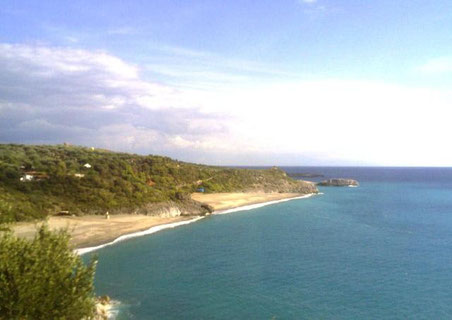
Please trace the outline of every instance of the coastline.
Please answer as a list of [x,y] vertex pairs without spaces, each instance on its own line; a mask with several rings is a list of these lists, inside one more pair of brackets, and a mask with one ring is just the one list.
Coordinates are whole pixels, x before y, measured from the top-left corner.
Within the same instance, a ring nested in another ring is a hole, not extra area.
[[[206,217],[201,216],[197,216],[194,218],[179,222],[157,225],[145,230],[122,235],[110,242],[90,247],[74,249],[78,254],[82,255],[86,253],[94,251],[127,239],[147,235],[166,229],[173,228],[200,220]],[[221,210],[217,210],[212,213],[214,215],[224,214],[241,211],[249,210],[269,205],[287,201],[308,198],[316,194],[312,193],[310,194],[279,194],[279,199],[261,202],[255,202],[252,197],[248,197],[248,204],[241,206],[235,206],[235,203],[231,203],[230,206]],[[266,194],[267,198],[275,198],[275,194]],[[246,193],[239,193],[244,197],[246,196]],[[222,195],[223,194],[211,194],[212,195]],[[205,202],[210,205],[211,203]],[[238,192],[234,195],[238,195]]]
[[259,204],[276,201],[287,200],[305,196],[307,194],[297,193],[283,193],[247,192],[236,192],[232,193],[196,193],[192,194],[192,199],[209,205],[214,208],[214,213],[221,211],[244,207],[245,206]]
[[[211,214],[215,215],[219,215],[242,211],[250,210],[278,203],[300,199],[305,199],[316,195],[315,193],[307,194],[277,194],[280,196],[275,196],[275,194],[265,194],[265,199],[270,201],[256,202],[256,194],[253,195],[244,193],[236,193],[234,194],[209,194],[210,197],[204,197],[204,202],[210,205],[215,209],[219,207],[223,209],[219,210],[216,210]],[[172,228],[198,221],[206,217],[203,216],[199,216],[192,219],[183,221],[157,225],[145,230],[122,235],[110,242],[95,246],[83,248],[79,248],[74,250],[77,254],[82,255],[114,244],[118,242],[132,238],[151,234],[165,229]],[[110,302],[106,304],[96,303],[97,313],[104,316],[108,319],[112,318],[113,314],[117,314],[118,310],[115,310],[114,305]],[[215,207],[216,202],[212,200],[219,197],[224,199],[228,198],[229,202],[226,206],[224,205]],[[244,202],[243,198],[246,198],[245,205],[237,206],[237,198],[240,198],[239,202]],[[207,200],[210,200],[210,204]]]
[[33,222],[23,222],[15,224],[12,228],[14,232],[17,236],[30,239],[34,236],[38,227],[46,223],[51,230],[67,229],[71,235],[71,245],[76,248],[80,248],[98,246],[113,241],[118,238],[125,235],[137,232],[141,232],[157,226],[188,221],[191,217],[164,217],[140,215],[131,215],[121,214],[119,215],[112,215],[109,220],[102,216],[96,216],[90,215],[78,217],[74,217],[66,216],[62,217],[56,216],[47,218],[47,221]]
[[233,208],[221,210],[213,213],[218,215],[222,214],[226,214],[241,211],[245,211],[254,209],[274,204],[279,203],[285,202],[293,200],[304,199],[305,199],[313,196],[317,194],[312,193],[289,198],[284,198],[279,200],[275,200],[266,202],[251,204]]
[[157,225],[145,230],[126,234],[122,235],[110,242],[109,242],[95,246],[75,249],[75,252],[80,255],[81,255],[100,249],[104,247],[109,246],[122,241],[133,238],[151,234],[165,229],[175,228],[176,227],[194,222],[204,218],[205,217],[198,216],[192,219],[177,222],[165,224]]
[[[162,218],[162,217],[139,215],[112,215],[109,220],[102,216],[60,217],[50,217],[47,222],[51,229],[55,230],[66,228],[70,231],[72,237],[71,242],[75,248],[75,252],[81,255],[131,238],[147,235],[169,228],[173,228],[194,222],[204,218],[202,216]],[[257,208],[281,202],[311,197],[313,194],[285,193],[228,193],[206,194],[196,194],[192,195],[192,199],[211,205],[214,209],[213,214],[223,214]],[[37,226],[41,225],[43,222],[37,223],[20,223],[14,226],[13,229],[16,235],[27,238],[31,238],[35,234]]]

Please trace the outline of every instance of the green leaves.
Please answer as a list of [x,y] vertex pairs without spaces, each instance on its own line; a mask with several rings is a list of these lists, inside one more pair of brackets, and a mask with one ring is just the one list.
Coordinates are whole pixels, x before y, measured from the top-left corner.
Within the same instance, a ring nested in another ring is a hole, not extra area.
[[93,260],[86,266],[78,255],[74,254],[68,243],[70,237],[66,231],[56,232],[51,232],[43,225],[33,240],[26,240],[18,238],[7,232],[0,236],[0,319],[73,319],[92,318],[94,313],[93,282],[96,261]]
[[[296,182],[289,178],[280,169],[257,170],[217,167],[187,163],[160,156],[142,156],[74,146],[54,146],[12,145],[0,144],[0,222],[30,220],[42,218],[60,211],[69,211],[73,213],[98,214],[121,212],[132,212],[151,203],[176,200],[176,192],[190,193],[203,186],[206,193],[219,192],[235,192],[255,190],[268,191],[297,191]],[[28,172],[40,172],[44,178],[21,182],[19,177]],[[90,168],[84,167],[89,162]]]

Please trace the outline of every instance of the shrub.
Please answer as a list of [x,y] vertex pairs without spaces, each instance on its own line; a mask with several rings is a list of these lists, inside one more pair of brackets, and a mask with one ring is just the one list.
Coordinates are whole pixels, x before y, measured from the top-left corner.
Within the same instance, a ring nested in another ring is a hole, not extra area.
[[15,237],[12,233],[7,232],[0,236],[0,319],[91,319],[94,315],[93,279],[95,270],[95,260],[86,266],[79,256],[74,253],[69,245],[69,235],[66,231],[56,232],[51,232],[45,227],[41,227],[33,240],[27,240]]

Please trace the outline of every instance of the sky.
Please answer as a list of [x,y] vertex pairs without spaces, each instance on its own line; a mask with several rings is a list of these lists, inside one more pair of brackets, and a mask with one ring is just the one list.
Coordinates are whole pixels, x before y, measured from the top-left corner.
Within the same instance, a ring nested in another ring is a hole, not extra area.
[[452,166],[452,150],[449,143],[452,132],[452,0],[386,0],[370,1],[354,0],[205,1],[179,0],[79,1],[75,0],[21,1],[5,1],[0,7],[0,143],[53,144],[67,142],[74,144],[142,154],[159,154],[186,161],[220,165],[285,165]]

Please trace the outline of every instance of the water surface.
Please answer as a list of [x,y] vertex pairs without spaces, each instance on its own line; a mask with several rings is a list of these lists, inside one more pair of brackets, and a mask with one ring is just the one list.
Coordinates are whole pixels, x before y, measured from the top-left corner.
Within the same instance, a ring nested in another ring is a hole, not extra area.
[[327,177],[344,177],[358,179],[362,185],[358,188],[322,188],[323,195],[305,199],[291,201],[251,210],[210,217],[189,225],[130,240],[99,250],[99,263],[95,282],[97,294],[107,294],[122,302],[119,319],[388,319],[451,319],[452,312],[452,169],[404,168],[292,168],[286,171],[323,173]]

